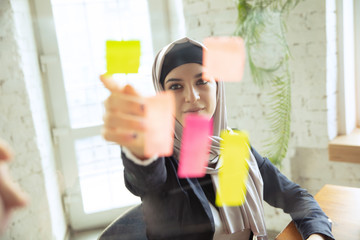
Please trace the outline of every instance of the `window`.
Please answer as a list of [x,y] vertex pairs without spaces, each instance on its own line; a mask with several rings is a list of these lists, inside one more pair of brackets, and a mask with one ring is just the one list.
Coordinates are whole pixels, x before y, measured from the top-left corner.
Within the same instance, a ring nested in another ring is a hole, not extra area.
[[[336,1],[337,24],[337,38],[338,68],[338,85],[337,89],[338,97],[337,115],[338,127],[338,136],[329,142],[329,158],[333,161],[360,163],[360,79],[360,18],[359,14],[360,8],[360,0],[349,1],[345,0]],[[328,1],[330,9],[335,1]]]
[[355,0],[354,3],[355,7],[354,5],[355,27],[354,25],[355,31],[355,66],[356,76],[355,74],[356,80],[356,86],[357,106],[357,127],[360,128],[360,13],[360,2],[359,0]]
[[[52,115],[53,134],[63,177],[64,192],[63,197],[67,215],[72,229],[77,230],[107,225],[117,217],[130,206],[140,202],[139,198],[134,196],[125,188],[123,177],[123,170],[119,146],[105,141],[100,134],[103,112],[102,103],[110,93],[102,86],[98,76],[105,72],[105,40],[141,40],[141,54],[139,74],[119,74],[115,77],[121,82],[130,82],[142,95],[153,95],[154,91],[151,79],[151,72],[154,55],[153,46],[163,46],[172,39],[169,28],[160,29],[155,19],[166,19],[168,9],[160,5],[153,4],[149,7],[147,0],[34,0],[37,26],[39,30],[38,40],[39,46],[41,67],[45,77],[45,83],[48,89],[50,111]],[[168,36],[159,42],[158,35]],[[149,8],[155,13],[151,16]],[[151,28],[151,24],[156,27]]]
[[338,94],[339,92],[338,101],[338,134],[349,134],[353,131],[357,124],[357,116],[356,109],[357,111],[356,94],[356,56],[355,52],[356,46],[355,18],[357,14],[355,14],[355,6],[356,0],[350,1],[343,0],[341,1],[337,1],[338,27],[337,25],[338,35]]
[[[69,155],[69,159],[62,156],[62,165],[77,169],[76,180],[66,190],[65,200],[70,216],[72,227],[81,229],[83,224],[78,217],[83,215],[94,216],[112,209],[128,207],[140,202],[139,198],[132,195],[125,187],[123,180],[123,168],[120,158],[120,150],[117,145],[105,142],[100,135],[103,111],[102,104],[108,93],[99,80],[99,75],[106,71],[105,54],[105,40],[124,40],[137,39],[141,41],[142,50],[141,65],[138,74],[118,75],[119,81],[132,81],[136,87],[144,92],[144,89],[152,90],[151,67],[153,56],[149,16],[146,0],[78,0],[74,1],[62,0],[51,0],[52,8],[64,82],[66,102],[63,106],[67,108],[69,121],[69,134],[73,136],[71,142],[75,156]],[[90,134],[89,129],[97,130]],[[68,176],[68,172],[64,172],[64,177]],[[150,94],[154,92],[146,92]]]

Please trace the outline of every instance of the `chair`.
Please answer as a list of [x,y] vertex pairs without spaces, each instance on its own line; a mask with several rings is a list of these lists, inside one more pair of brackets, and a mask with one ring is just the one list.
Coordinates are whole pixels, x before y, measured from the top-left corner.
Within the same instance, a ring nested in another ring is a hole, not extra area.
[[101,234],[97,240],[120,240],[118,239],[125,240],[147,240],[146,233],[146,229],[143,217],[142,209],[142,205],[137,205],[124,213],[110,224]]

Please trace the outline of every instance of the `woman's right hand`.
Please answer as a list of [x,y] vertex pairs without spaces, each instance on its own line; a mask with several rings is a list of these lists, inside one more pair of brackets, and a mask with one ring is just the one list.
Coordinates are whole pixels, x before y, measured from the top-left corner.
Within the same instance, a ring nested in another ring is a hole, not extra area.
[[144,98],[139,95],[132,86],[128,85],[122,88],[118,86],[114,80],[109,76],[101,75],[100,78],[104,85],[111,93],[104,103],[105,109],[105,113],[103,118],[104,122],[102,133],[103,137],[108,141],[114,142],[127,148],[139,159],[147,159],[144,155],[144,139],[145,123]]

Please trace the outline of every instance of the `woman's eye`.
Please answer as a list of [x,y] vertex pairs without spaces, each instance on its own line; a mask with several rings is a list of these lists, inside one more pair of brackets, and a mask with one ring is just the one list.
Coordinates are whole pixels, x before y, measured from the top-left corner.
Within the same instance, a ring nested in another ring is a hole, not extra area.
[[204,85],[208,83],[209,82],[202,79],[200,79],[197,81],[197,85]]
[[174,84],[170,86],[169,89],[172,90],[176,90],[181,88],[182,86],[179,84]]

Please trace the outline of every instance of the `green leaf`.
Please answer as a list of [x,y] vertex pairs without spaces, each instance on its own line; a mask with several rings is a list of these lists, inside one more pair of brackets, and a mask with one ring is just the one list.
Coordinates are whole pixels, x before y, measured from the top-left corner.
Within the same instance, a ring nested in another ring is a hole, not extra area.
[[[238,0],[237,5],[238,15],[237,26],[235,32],[235,36],[241,36],[245,41],[250,70],[254,83],[260,87],[266,86],[270,88],[268,95],[268,105],[271,111],[267,116],[272,134],[271,138],[267,139],[265,143],[265,151],[268,155],[269,159],[276,165],[282,167],[282,161],[286,156],[290,134],[291,94],[291,76],[288,62],[291,55],[288,46],[285,35],[286,31],[286,24],[284,19],[284,15],[289,13],[301,0]],[[271,67],[260,66],[256,64],[252,55],[253,53],[262,54],[257,50],[259,45],[267,43],[261,40],[265,32],[264,31],[274,29],[270,27],[277,12],[278,16],[279,31],[272,34],[274,38],[281,47],[281,59],[273,63]]]

